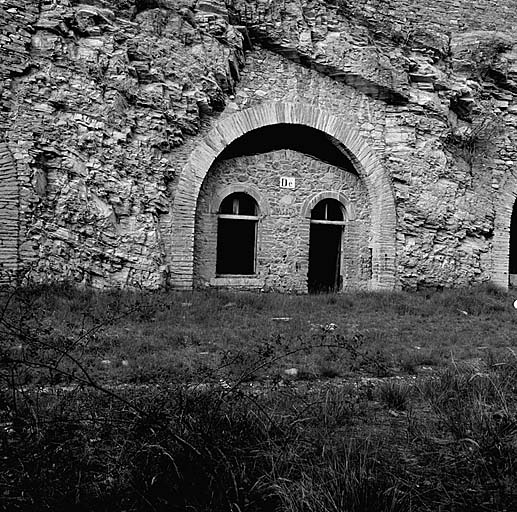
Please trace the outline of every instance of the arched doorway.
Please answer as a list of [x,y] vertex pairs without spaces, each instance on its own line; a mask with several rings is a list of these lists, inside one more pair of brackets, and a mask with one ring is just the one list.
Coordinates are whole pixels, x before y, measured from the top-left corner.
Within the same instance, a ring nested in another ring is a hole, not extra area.
[[221,203],[218,214],[216,275],[253,275],[255,271],[256,237],[258,217],[258,207],[256,202],[250,195],[240,192],[228,195]]
[[341,265],[342,235],[344,223],[344,209],[340,202],[334,199],[326,199],[319,202],[312,210],[310,224],[309,260],[308,279],[308,293],[328,292],[337,291],[341,288]]

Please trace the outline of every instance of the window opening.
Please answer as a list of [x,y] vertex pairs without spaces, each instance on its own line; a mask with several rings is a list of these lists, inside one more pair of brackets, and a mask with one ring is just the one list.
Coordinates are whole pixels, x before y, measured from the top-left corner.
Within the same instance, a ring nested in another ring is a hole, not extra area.
[[257,216],[258,212],[258,208],[256,202],[252,197],[245,193],[232,193],[223,200],[219,209],[219,214],[234,215],[238,215]]
[[258,205],[252,197],[244,193],[232,193],[223,200],[219,209],[218,220],[216,274],[221,275],[251,275],[255,273],[256,236],[258,217]]
[[311,213],[311,221],[315,220],[336,221],[344,221],[343,208],[340,202],[334,199],[325,199],[327,200],[320,201],[313,209]]

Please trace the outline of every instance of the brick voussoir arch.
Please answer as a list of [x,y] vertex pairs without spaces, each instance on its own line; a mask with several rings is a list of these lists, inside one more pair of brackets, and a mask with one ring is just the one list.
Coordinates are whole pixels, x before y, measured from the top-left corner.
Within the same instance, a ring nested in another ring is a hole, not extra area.
[[510,184],[505,184],[503,191],[497,198],[496,205],[494,227],[494,236],[492,246],[492,271],[491,282],[506,289],[509,285],[510,241],[511,221],[514,205],[517,199],[517,179],[513,178]]
[[372,224],[371,235],[374,269],[371,288],[392,288],[396,286],[396,270],[395,253],[396,219],[395,201],[391,181],[379,158],[359,133],[357,126],[347,122],[343,119],[308,105],[283,102],[271,102],[235,113],[221,120],[195,149],[191,155],[179,178],[172,211],[172,252],[170,274],[170,283],[172,287],[182,289],[192,289],[193,276],[195,211],[198,195],[203,181],[219,154],[235,140],[249,132],[264,127],[279,124],[294,124],[307,126],[321,131],[339,141],[354,167],[364,182],[368,191]]
[[346,213],[346,220],[355,220],[355,210],[346,195],[338,191],[324,191],[315,194],[306,199],[301,209],[301,217],[309,219],[311,218],[311,210],[321,201],[327,199],[335,199],[341,203]]

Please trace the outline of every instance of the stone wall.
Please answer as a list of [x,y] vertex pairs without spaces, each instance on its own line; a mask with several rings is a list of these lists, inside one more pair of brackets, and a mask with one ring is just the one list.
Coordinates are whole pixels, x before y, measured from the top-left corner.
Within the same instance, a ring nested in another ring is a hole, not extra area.
[[[176,220],[173,212],[184,209],[183,182],[197,164],[197,148],[222,147],[213,139],[224,122],[236,114],[260,110],[272,102],[296,105],[308,112],[312,107],[343,123],[371,149],[382,185],[369,184],[396,200],[396,210],[372,209],[373,275],[393,287],[454,286],[489,280],[507,284],[509,220],[517,191],[517,47],[514,34],[517,27],[517,13],[511,0],[361,0],[356,2],[315,0],[157,0],[152,2],[88,0],[2,0],[0,8],[0,140],[9,169],[6,179],[17,176],[19,233],[15,268],[38,281],[65,279],[95,287],[128,285],[155,287],[173,282],[189,271],[190,240],[174,238],[178,227],[193,230],[193,221]],[[397,229],[392,241],[380,228],[380,217]]]
[[384,165],[392,180],[397,204],[397,242],[398,276],[403,287],[412,288],[423,286],[458,286],[489,280],[492,263],[491,244],[494,233],[494,204],[497,200],[498,186],[494,181],[498,175],[507,176],[511,168],[505,162],[512,162],[507,155],[504,161],[492,158],[498,147],[483,147],[469,164],[450,147],[447,136],[451,129],[448,118],[448,106],[434,93],[415,94],[415,102],[408,106],[387,105],[351,87],[340,84],[314,70],[304,68],[267,50],[249,54],[236,99],[228,105],[225,114],[249,108],[271,100],[316,104],[354,125],[372,148],[385,155]]
[[15,107],[15,95],[12,87],[17,78],[23,75],[31,68],[31,35],[33,31],[33,25],[39,16],[39,8],[38,3],[31,0],[5,0],[0,3],[0,53],[2,57],[0,61],[0,142],[5,141],[7,131],[9,127],[9,112]]
[[[307,289],[307,276],[309,261],[309,238],[310,218],[303,216],[304,203],[323,192],[339,192],[345,198],[348,211],[352,212],[344,228],[342,248],[343,262],[341,269],[344,288],[366,288],[370,285],[369,251],[371,235],[370,202],[365,186],[356,175],[297,152],[283,150],[252,156],[245,156],[216,163],[205,180],[200,191],[196,217],[195,272],[196,285],[221,286],[241,286],[242,279],[236,278],[216,279],[217,209],[213,207],[214,198],[220,197],[222,192],[256,190],[259,198],[260,218],[257,230],[256,279],[245,279],[242,286],[263,289],[305,293]],[[281,176],[293,177],[296,181],[294,190],[279,187]]]
[[360,0],[352,2],[341,2],[346,5],[351,3],[354,14],[362,15],[376,25],[379,30],[384,28],[382,21],[394,27],[398,25],[400,30],[413,31],[418,27],[431,32],[443,31],[448,32],[479,30],[514,30],[517,26],[517,13],[513,2],[506,0],[435,0],[431,2],[426,0]]
[[109,9],[104,2],[81,2],[64,0],[44,0],[40,2],[3,2],[0,6],[1,32],[0,49],[7,57],[0,65],[3,88],[0,139],[6,141],[14,157],[21,186],[20,219],[28,227],[23,236],[27,240],[25,261],[34,280],[66,279],[92,286],[143,285],[153,287],[165,284],[168,275],[166,242],[162,238],[162,224],[167,222],[178,158],[173,151],[201,130],[205,118],[224,108],[225,96],[233,91],[242,61],[242,36],[222,17],[202,10],[192,11],[188,2],[162,2],[162,8],[139,9],[130,2],[113,2]]

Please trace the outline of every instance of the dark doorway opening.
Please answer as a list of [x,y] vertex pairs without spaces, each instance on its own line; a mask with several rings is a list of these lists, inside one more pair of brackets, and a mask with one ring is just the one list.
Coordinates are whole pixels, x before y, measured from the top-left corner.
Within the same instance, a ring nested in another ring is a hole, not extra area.
[[512,286],[517,286],[517,212],[516,201],[513,208],[510,227],[510,237],[509,260],[509,284]]
[[312,224],[310,230],[309,266],[308,277],[308,281],[309,293],[316,293],[337,291],[339,288],[340,264],[341,254],[341,242],[342,226]]
[[337,200],[327,199],[318,203],[311,212],[311,220],[309,250],[308,292],[315,293],[338,291],[340,287],[340,271],[342,236],[344,222],[343,207]]
[[255,273],[255,260],[256,238],[258,215],[258,205],[252,197],[244,193],[233,193],[226,197],[222,202],[219,210],[218,221],[216,266],[216,275],[251,275]]

